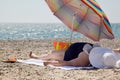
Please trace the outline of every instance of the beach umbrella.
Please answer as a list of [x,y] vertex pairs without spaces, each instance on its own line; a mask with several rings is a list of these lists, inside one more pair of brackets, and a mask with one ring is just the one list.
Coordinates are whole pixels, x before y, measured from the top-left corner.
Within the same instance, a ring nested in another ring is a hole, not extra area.
[[98,3],[94,0],[45,0],[48,5],[50,9],[53,13],[56,16],[65,24],[73,31],[71,32],[75,31],[78,32],[95,41],[99,41],[99,40],[104,38],[109,39],[113,39],[114,37],[111,27],[110,23],[108,19],[103,11],[100,7]]

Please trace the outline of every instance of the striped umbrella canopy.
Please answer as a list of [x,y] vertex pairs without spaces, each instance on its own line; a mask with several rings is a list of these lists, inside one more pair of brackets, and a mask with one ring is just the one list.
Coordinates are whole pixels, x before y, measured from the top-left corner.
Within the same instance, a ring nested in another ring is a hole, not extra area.
[[74,31],[78,32],[95,41],[99,41],[99,40],[104,38],[109,39],[113,39],[114,37],[111,27],[110,23],[107,17],[103,11],[100,7],[98,3],[94,0],[45,0],[48,5],[50,9],[53,13],[56,16],[65,24],[73,31]]

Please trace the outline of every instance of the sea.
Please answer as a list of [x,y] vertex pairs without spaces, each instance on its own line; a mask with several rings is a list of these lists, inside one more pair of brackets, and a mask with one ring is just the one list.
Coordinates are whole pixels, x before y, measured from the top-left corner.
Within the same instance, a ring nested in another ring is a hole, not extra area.
[[[30,39],[28,40],[33,39],[47,39],[62,38],[70,38],[71,32],[71,30],[65,25],[61,23],[0,23],[0,40],[26,40]],[[111,24],[113,32],[115,36],[115,38],[120,38],[120,23],[113,23]],[[85,38],[85,36],[79,33],[75,32],[73,32],[73,34],[72,38]]]

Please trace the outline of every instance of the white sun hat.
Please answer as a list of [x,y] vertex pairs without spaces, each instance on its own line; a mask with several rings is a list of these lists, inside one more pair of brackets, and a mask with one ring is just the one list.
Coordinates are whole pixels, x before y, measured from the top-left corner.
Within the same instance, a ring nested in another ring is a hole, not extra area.
[[92,47],[90,44],[85,44],[83,48],[83,51],[89,55],[90,52],[92,48],[99,47],[100,47],[100,45],[96,43],[95,45],[94,43]]
[[92,65],[93,66],[97,68],[109,68],[116,67],[116,63],[117,63],[117,67],[119,67],[120,62],[115,52],[114,52],[110,49],[100,47],[96,47],[94,48],[90,51],[89,58],[90,62]]

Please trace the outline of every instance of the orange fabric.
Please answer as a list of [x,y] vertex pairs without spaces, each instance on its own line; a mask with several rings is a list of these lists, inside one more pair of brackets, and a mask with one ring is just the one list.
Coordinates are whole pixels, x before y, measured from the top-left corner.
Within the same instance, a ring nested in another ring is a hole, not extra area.
[[15,63],[16,62],[16,58],[14,56],[10,56],[8,60],[2,60],[2,62],[9,63]]
[[53,43],[55,51],[56,50],[65,50],[69,47],[70,43],[68,42],[60,42],[54,41]]

